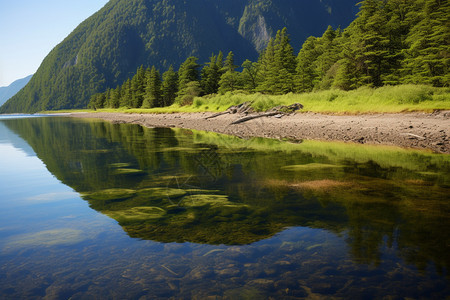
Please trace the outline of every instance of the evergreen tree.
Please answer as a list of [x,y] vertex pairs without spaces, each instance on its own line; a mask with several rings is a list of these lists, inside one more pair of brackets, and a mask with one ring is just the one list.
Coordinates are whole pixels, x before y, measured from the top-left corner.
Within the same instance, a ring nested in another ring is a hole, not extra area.
[[242,67],[243,68],[242,72],[240,76],[241,78],[240,80],[242,85],[242,89],[249,92],[254,92],[257,86],[258,67],[256,62],[251,62],[251,61],[247,59],[247,60],[243,62]]
[[387,17],[384,9],[385,1],[373,0],[366,0],[361,3],[361,9],[357,19],[352,28],[354,41],[353,45],[354,49],[354,56],[360,73],[358,85],[381,86],[383,69],[385,62],[384,58],[388,53],[389,38],[386,34],[386,29]]
[[88,108],[94,109],[94,110],[102,108],[104,108],[106,97],[106,93],[98,93],[93,95],[92,94],[90,101],[88,105]]
[[224,94],[227,92],[236,90],[240,88],[241,86],[240,75],[238,72],[234,71],[226,71],[221,77],[219,84],[219,90],[218,90],[220,94]]
[[199,96],[202,92],[201,88],[200,83],[199,81],[191,81],[189,82],[188,82],[184,90],[184,92],[180,99],[178,100],[180,105],[191,105],[193,102],[194,98]]
[[224,73],[223,70],[224,65],[223,52],[221,51],[220,50],[216,60],[217,68],[218,66],[220,76],[219,77]]
[[296,62],[292,47],[290,44],[290,40],[287,33],[287,29],[283,28],[277,32],[275,39],[270,41],[268,46],[262,57],[260,73],[261,73],[263,79],[258,86],[258,91],[267,92],[273,94],[282,94],[290,92],[294,90],[294,77],[296,65]]
[[350,59],[348,58],[343,58],[336,63],[337,70],[333,80],[332,87],[344,90],[350,90],[354,88],[355,88],[355,84],[354,80],[356,77],[354,73],[354,68],[352,63]]
[[132,98],[130,104],[131,102],[131,107],[136,108],[137,108],[141,107],[144,99],[145,93],[145,88],[147,80],[146,75],[146,71],[143,66],[141,66],[133,77],[131,81],[131,90]]
[[213,94],[217,93],[219,86],[219,82],[221,74],[221,69],[220,71],[216,56],[212,55],[210,58],[210,62],[207,63],[202,70],[200,83],[204,94]]
[[222,68],[224,73],[227,72],[234,72],[238,66],[235,65],[234,60],[234,53],[231,51],[230,51],[227,56],[224,63],[223,68]]
[[162,106],[161,85],[161,81],[160,74],[158,70],[156,70],[155,66],[153,66],[148,74],[144,100],[141,108],[150,108]]
[[111,90],[113,90],[109,88],[104,94],[105,94],[105,99],[104,108],[110,108],[111,106]]
[[223,68],[223,72],[224,72],[220,78],[219,85],[219,93],[223,94],[229,91],[233,91],[239,88],[240,86],[240,77],[239,73],[235,71],[237,67],[239,67],[234,64],[234,55],[232,51],[230,51],[225,60]]
[[132,94],[131,79],[129,79],[122,85],[121,89],[120,100],[120,107],[129,108],[131,108],[132,107],[131,102],[132,98]]
[[199,66],[197,62],[198,58],[192,56],[188,58],[182,63],[179,69],[178,74],[178,87],[179,89],[177,95],[176,102],[181,103],[183,97],[186,93],[187,86],[189,82],[195,81],[199,81]]
[[162,90],[162,105],[165,106],[169,106],[173,104],[177,95],[178,89],[178,76],[177,74],[174,70],[172,64],[167,71],[163,73],[162,79],[163,77]]
[[118,86],[116,88],[111,91],[111,95],[110,106],[112,108],[118,108],[120,107],[121,95],[121,88],[122,87]]
[[450,62],[450,31],[449,27],[450,21],[450,5],[448,1],[431,0],[419,1],[422,5],[420,10],[412,17],[415,24],[410,31],[410,33],[406,40],[407,48],[406,53],[406,57],[403,63],[405,75],[404,82],[420,83],[431,84],[435,86],[450,86],[450,80],[449,68]]
[[338,38],[340,34],[340,30],[339,29],[335,31],[330,25],[319,40],[318,52],[320,55],[316,59],[315,63],[316,75],[317,73],[320,81],[316,83],[315,87],[321,89],[326,89],[330,88],[335,77],[338,66],[336,63],[339,59],[342,50],[342,46],[338,42]]
[[297,57],[297,62],[296,73],[294,77],[295,91],[298,92],[307,92],[311,91],[317,82],[319,77],[314,66],[316,60],[319,54],[316,44],[317,38],[315,37],[309,37],[305,42],[302,47]]
[[258,68],[257,77],[257,91],[265,93],[270,91],[267,86],[266,81],[269,76],[269,72],[274,60],[274,40],[270,39],[267,46],[260,54],[257,64]]

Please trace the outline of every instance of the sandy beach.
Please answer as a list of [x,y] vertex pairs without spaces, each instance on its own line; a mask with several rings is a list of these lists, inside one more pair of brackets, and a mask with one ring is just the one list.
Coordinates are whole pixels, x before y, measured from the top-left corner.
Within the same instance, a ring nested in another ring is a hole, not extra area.
[[368,144],[378,144],[398,146],[406,148],[427,149],[439,153],[445,153],[450,154],[450,111],[441,111],[433,113],[370,114],[364,115],[330,115],[314,113],[298,113],[284,116],[280,118],[274,117],[265,117],[234,125],[229,124],[243,116],[236,114],[228,114],[206,120],[214,113],[186,113],[164,114],[143,114],[109,113],[100,112],[96,113],[71,113],[70,117],[89,118],[98,118],[117,123],[131,123],[138,124],[148,127],[172,127],[210,131],[238,136],[243,138],[256,137],[264,137],[277,139],[339,141]]

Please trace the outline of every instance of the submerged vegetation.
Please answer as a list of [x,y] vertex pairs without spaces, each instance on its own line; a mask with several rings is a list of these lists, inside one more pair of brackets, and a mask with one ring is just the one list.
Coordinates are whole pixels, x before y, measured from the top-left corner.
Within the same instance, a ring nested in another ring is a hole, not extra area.
[[[5,121],[6,126],[27,140],[52,173],[63,182],[79,192],[92,208],[115,219],[131,237],[163,242],[188,242],[212,244],[250,244],[275,235],[287,227],[298,226],[323,229],[344,236],[354,261],[365,264],[381,264],[382,248],[397,245],[397,254],[423,271],[431,261],[439,268],[449,269],[448,252],[448,233],[438,229],[449,225],[450,208],[447,201],[450,184],[450,156],[391,147],[305,141],[297,144],[270,139],[256,138],[247,140],[208,132],[163,128],[146,128],[138,125],[76,120],[64,118],[40,118],[36,119]],[[127,172],[117,174],[117,169],[143,170],[138,174]],[[73,128],[82,133],[77,139],[73,139]],[[115,149],[108,152],[96,152],[97,149]],[[41,128],[37,137],[33,128]],[[176,149],[191,149],[182,152]]]

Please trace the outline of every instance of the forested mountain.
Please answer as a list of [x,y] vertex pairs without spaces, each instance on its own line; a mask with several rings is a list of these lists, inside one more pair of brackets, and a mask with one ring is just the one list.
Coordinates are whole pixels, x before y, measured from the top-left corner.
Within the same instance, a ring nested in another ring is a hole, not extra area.
[[37,72],[28,85],[1,108],[0,112],[30,112],[68,108],[80,108],[85,107],[91,95],[121,84],[135,73],[140,65],[148,66],[155,65],[156,69],[167,70],[171,64],[176,68],[189,56],[199,57],[199,63],[206,62],[211,53],[234,51],[236,62],[240,63],[245,59],[255,60],[258,56],[258,51],[264,49],[269,39],[274,36],[277,30],[286,26],[290,32],[296,51],[308,36],[321,34],[329,25],[346,27],[355,17],[357,10],[356,3],[360,0],[171,0],[111,0],[99,11],[82,23],[61,43],[54,48],[44,60]]
[[15,81],[8,86],[4,87],[0,87],[0,106],[2,105],[9,99],[13,96],[27,84],[30,80],[32,76],[33,75],[30,75],[26,77]]
[[[259,93],[276,95],[308,92],[333,88],[345,90],[355,89],[364,86],[377,88],[386,85],[412,84],[431,85],[437,87],[448,87],[450,83],[449,65],[450,59],[450,6],[448,2],[436,0],[416,0],[412,1],[396,0],[366,0],[359,3],[360,9],[357,19],[345,29],[328,27],[320,37],[311,36],[306,40],[298,53],[294,50],[296,41],[290,38],[286,27],[278,31],[274,38],[269,39],[267,46],[261,51],[257,61],[245,60],[239,71],[234,54],[231,50],[225,58],[222,52],[212,55],[207,63],[200,65],[196,57],[190,56],[181,65],[177,73],[171,68],[161,76],[154,66],[150,69],[139,68],[136,74],[122,85],[93,96],[89,104],[90,108],[100,108],[104,107],[147,108],[171,105],[173,102],[182,105],[191,104],[196,96],[202,96],[239,90],[245,93]],[[429,96],[423,94],[423,101]]]

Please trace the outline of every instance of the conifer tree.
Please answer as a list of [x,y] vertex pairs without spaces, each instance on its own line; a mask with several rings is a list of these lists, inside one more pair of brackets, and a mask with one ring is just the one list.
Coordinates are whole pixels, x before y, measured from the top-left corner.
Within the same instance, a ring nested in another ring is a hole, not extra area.
[[223,68],[223,72],[224,72],[220,78],[219,85],[219,93],[223,94],[229,91],[233,91],[239,88],[240,86],[240,78],[239,73],[235,71],[237,67],[239,67],[234,64],[234,55],[232,51],[230,51],[225,60]]
[[223,72],[231,72],[235,71],[238,66],[235,65],[234,60],[234,53],[231,51],[230,51],[227,56],[223,65]]
[[118,108],[120,107],[121,95],[121,88],[122,87],[118,86],[116,88],[111,91],[111,95],[110,106],[112,108]]
[[142,64],[137,70],[136,74],[132,77],[131,82],[131,93],[132,97],[130,101],[130,103],[131,107],[136,108],[141,107],[144,98],[146,81],[146,71],[143,67]]
[[223,74],[223,70],[224,64],[223,59],[224,61],[223,56],[223,52],[221,51],[220,50],[216,60],[216,63],[218,67],[220,74],[221,75]]
[[257,86],[257,84],[258,68],[257,63],[249,61],[248,59],[243,62],[242,67],[243,69],[240,76],[241,78],[242,89],[249,92],[254,92]]
[[406,41],[407,46],[406,57],[403,63],[405,75],[404,82],[431,84],[435,86],[450,86],[450,74],[449,70],[450,64],[450,31],[449,27],[450,21],[450,5],[449,1],[427,0],[422,3],[421,9],[414,17],[414,24]]
[[111,93],[112,89],[108,88],[106,92],[105,93],[105,99],[104,108],[109,107],[110,109],[111,105]]
[[260,53],[257,64],[258,68],[257,77],[257,92],[269,92],[266,82],[268,75],[269,77],[269,72],[274,60],[274,40],[270,39],[266,48]]
[[201,81],[200,83],[204,94],[213,94],[217,93],[219,85],[220,75],[221,77],[221,71],[218,64],[216,56],[212,55],[209,62],[205,64],[204,68],[202,70],[201,77]]
[[131,102],[132,98],[131,79],[127,79],[127,81],[123,84],[121,88],[120,99],[120,107],[130,108],[132,107]]
[[299,93],[312,91],[319,78],[315,68],[315,63],[319,54],[318,50],[316,45],[317,39],[316,37],[309,37],[304,43],[297,57],[297,62],[296,73],[294,77],[295,91]]
[[173,104],[177,95],[178,89],[178,76],[176,72],[174,70],[172,64],[167,71],[163,73],[162,77],[163,79],[161,91],[162,95],[162,105],[165,106],[169,106]]
[[94,110],[102,108],[104,108],[106,95],[105,93],[98,93],[91,96],[90,101],[88,104],[88,108],[94,109]]
[[318,47],[318,53],[321,53],[316,59],[314,64],[319,78],[319,82],[317,82],[315,87],[322,89],[327,89],[331,87],[338,65],[335,65],[338,60],[342,50],[340,46],[337,42],[339,33],[339,29],[335,31],[330,25],[319,40]]
[[361,3],[361,9],[356,20],[351,28],[354,41],[353,43],[354,55],[360,73],[358,85],[382,86],[382,78],[383,68],[385,64],[384,58],[388,51],[389,40],[386,34],[385,24],[387,23],[386,15],[384,12],[384,2],[376,0],[366,0]]
[[180,106],[181,105],[191,105],[193,102],[194,98],[199,96],[202,92],[201,88],[200,83],[199,81],[190,81],[186,86],[184,90],[184,93],[179,101]]
[[220,94],[223,94],[227,92],[232,91],[239,89],[240,89],[241,86],[240,75],[238,72],[234,71],[226,71],[221,77],[219,84],[219,90],[218,90]]
[[147,78],[147,82],[146,87],[144,100],[142,106],[142,108],[150,108],[162,106],[161,87],[161,81],[160,74],[158,70],[156,70],[155,66],[152,66]]
[[273,94],[282,94],[290,92],[294,90],[294,77],[296,65],[296,62],[292,47],[290,44],[290,40],[287,33],[287,29],[285,28],[278,31],[274,40],[269,41],[269,45],[265,51],[260,62],[261,66],[260,72],[262,77],[258,89],[259,91],[266,92]]
[[187,92],[187,86],[189,82],[195,81],[199,81],[199,70],[200,64],[199,66],[197,62],[198,58],[192,56],[188,58],[182,63],[179,69],[178,74],[178,87],[179,89],[177,95],[176,102],[182,103],[187,101],[183,101],[183,97]]

